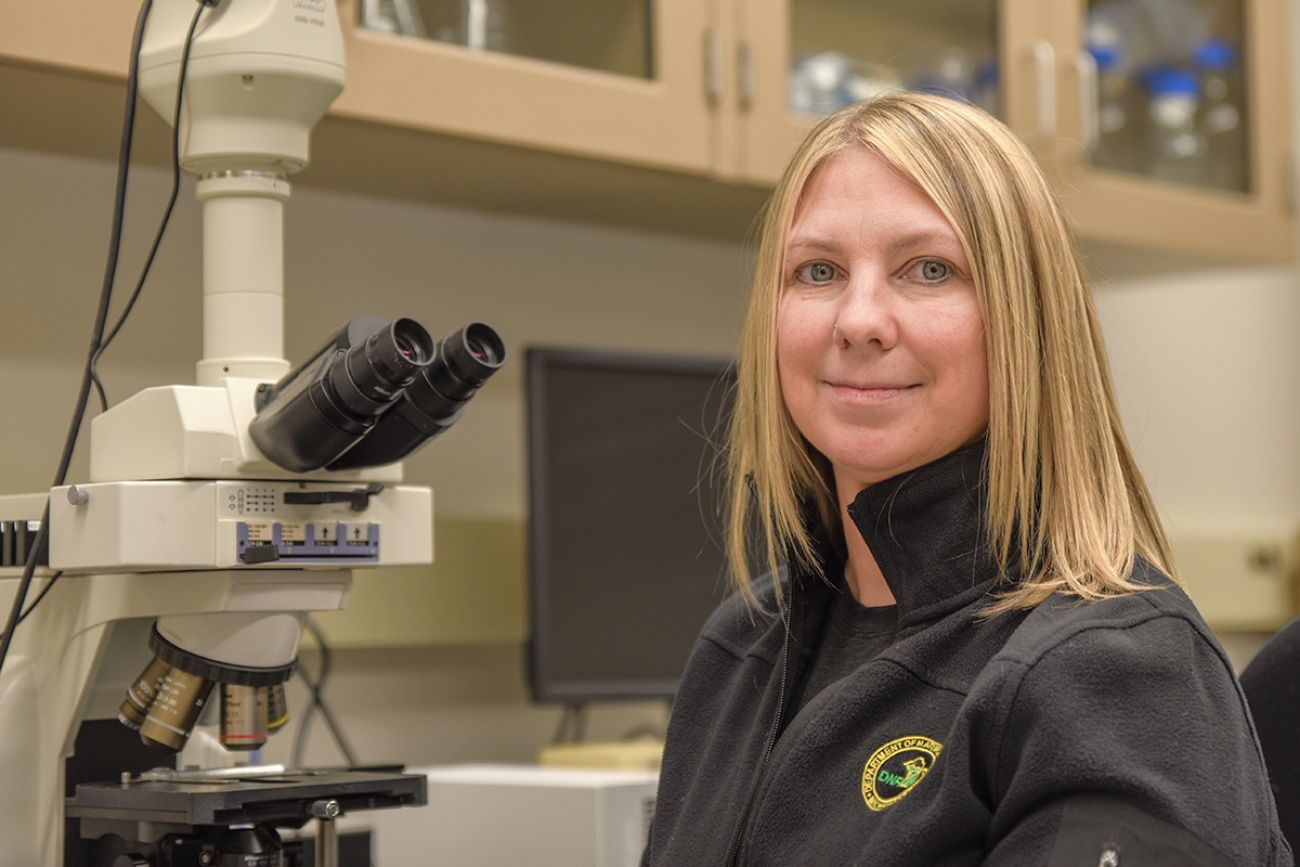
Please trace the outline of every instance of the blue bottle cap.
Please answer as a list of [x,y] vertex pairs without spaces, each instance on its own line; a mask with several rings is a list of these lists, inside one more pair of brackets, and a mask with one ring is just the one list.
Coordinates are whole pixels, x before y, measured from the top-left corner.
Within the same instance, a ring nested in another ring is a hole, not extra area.
[[1198,80],[1194,74],[1181,69],[1170,67],[1154,67],[1145,71],[1142,76],[1143,83],[1147,91],[1152,95],[1182,95],[1199,96]]
[[1232,43],[1225,39],[1219,38],[1212,38],[1201,44],[1196,50],[1193,57],[1195,65],[1202,70],[1218,71],[1232,67],[1236,61],[1236,50]]
[[975,85],[980,88],[995,86],[999,84],[1000,80],[1000,69],[996,60],[986,60],[977,67],[975,75]]
[[1087,45],[1087,50],[1093,57],[1099,71],[1107,71],[1116,67],[1121,59],[1121,54],[1118,46],[1098,44]]

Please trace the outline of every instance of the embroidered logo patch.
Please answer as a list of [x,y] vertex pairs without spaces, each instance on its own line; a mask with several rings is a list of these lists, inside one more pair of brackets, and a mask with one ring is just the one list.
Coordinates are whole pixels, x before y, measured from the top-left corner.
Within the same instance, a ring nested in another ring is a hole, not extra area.
[[893,740],[875,750],[864,766],[861,782],[862,795],[868,807],[874,811],[880,811],[894,804],[906,795],[929,773],[942,750],[942,744],[923,736],[908,736]]

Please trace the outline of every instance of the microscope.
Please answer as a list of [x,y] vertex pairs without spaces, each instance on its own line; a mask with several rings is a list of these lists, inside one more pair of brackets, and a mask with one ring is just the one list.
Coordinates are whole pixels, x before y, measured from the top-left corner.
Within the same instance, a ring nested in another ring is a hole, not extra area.
[[140,93],[170,122],[184,56],[188,61],[179,131],[181,166],[195,175],[203,213],[203,355],[193,384],[146,388],[92,420],[89,482],[0,499],[0,585],[10,598],[49,496],[48,552],[39,552],[37,582],[59,581],[16,629],[0,684],[0,867],[281,867],[287,863],[279,831],[317,820],[316,864],[337,864],[334,817],[350,811],[424,803],[425,779],[407,774],[242,767],[200,771],[173,767],[204,707],[219,707],[221,745],[234,752],[256,749],[288,719],[284,688],[296,665],[300,633],[308,613],[342,608],[355,568],[432,563],[432,491],[403,484],[399,461],[454,423],[473,394],[505,360],[505,345],[490,326],[473,322],[438,342],[413,318],[353,317],[296,368],[283,358],[283,207],[291,192],[286,177],[307,165],[309,133],[345,84],[343,44],[333,0],[203,0],[155,0],[147,18],[139,62]]

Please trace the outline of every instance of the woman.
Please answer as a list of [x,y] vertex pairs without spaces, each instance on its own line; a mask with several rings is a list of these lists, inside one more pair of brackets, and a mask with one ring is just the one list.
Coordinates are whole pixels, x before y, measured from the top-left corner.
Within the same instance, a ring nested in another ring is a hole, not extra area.
[[[1120,427],[1102,341],[1073,239],[1030,153],[1001,124],[974,108],[932,95],[896,94],[844,110],[820,123],[797,152],[769,205],[739,361],[737,401],[730,440],[729,556],[741,591],[714,614],[697,643],[675,702],[646,862],[653,865],[843,865],[1290,865],[1250,717],[1225,655],[1171,574],[1169,547]],[[751,559],[780,578],[751,581]]]

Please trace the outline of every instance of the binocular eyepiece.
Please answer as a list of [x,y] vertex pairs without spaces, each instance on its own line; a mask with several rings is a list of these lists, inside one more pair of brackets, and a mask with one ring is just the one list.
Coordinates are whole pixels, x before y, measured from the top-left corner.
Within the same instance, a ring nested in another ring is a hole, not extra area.
[[248,430],[257,447],[275,464],[294,473],[326,468],[334,470],[379,466],[401,460],[457,421],[466,402],[505,361],[505,346],[498,334],[484,323],[471,323],[436,344],[422,324],[404,317],[390,323],[375,316],[359,316],[347,324],[307,361],[274,384],[258,388],[257,413]]

